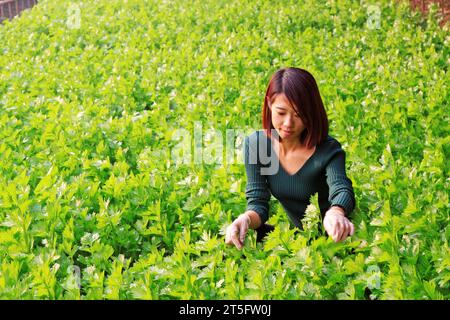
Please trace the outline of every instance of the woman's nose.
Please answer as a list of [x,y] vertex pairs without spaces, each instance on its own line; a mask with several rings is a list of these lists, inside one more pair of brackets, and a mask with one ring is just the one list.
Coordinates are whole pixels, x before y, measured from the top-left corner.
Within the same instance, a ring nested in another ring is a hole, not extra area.
[[293,123],[293,117],[291,116],[286,116],[284,120],[284,125],[287,127],[291,127],[291,126]]

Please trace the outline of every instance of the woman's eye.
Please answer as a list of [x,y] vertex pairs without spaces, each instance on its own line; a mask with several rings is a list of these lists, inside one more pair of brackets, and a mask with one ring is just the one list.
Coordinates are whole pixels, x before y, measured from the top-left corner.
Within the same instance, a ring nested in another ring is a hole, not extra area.
[[[286,114],[284,113],[278,113],[278,115],[283,116]],[[295,114],[295,118],[301,119],[300,118],[300,116],[296,115]]]

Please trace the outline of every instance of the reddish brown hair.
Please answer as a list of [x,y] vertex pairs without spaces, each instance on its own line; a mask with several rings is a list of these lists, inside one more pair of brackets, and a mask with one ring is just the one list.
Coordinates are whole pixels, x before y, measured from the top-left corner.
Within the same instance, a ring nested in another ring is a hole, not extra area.
[[[302,133],[300,137],[300,142],[308,148],[311,148],[321,143],[327,138],[329,126],[327,115],[314,77],[307,71],[303,69],[290,67],[292,68],[283,68],[277,71],[272,77],[267,88],[262,113],[262,121],[263,127],[267,136],[271,138],[271,129],[275,129],[271,121],[272,115],[268,103],[272,104],[278,94],[283,93],[286,97],[295,111],[300,117],[306,128]],[[283,139],[279,137],[280,141]]]

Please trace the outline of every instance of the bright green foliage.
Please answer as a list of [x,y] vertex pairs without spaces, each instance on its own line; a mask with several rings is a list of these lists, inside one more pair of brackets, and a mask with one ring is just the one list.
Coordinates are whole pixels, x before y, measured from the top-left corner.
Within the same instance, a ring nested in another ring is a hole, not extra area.
[[[440,29],[432,14],[424,19],[409,10],[407,1],[227,1],[91,0],[87,1],[45,0],[0,28],[0,299],[448,299],[450,295],[449,208],[449,59],[448,27]],[[334,243],[324,232],[315,194],[307,211],[303,231],[293,229],[280,205],[272,197],[269,222],[277,226],[263,244],[256,242],[256,234],[250,229],[242,252],[224,243],[224,230],[231,221],[245,210],[245,171],[242,163],[206,164],[177,164],[170,160],[174,131],[183,127],[193,138],[195,123],[201,123],[204,131],[234,129],[248,133],[260,128],[260,112],[269,76],[283,65],[308,69],[316,77],[330,121],[330,134],[338,139],[346,152],[347,174],[353,182],[357,203],[352,217],[356,233],[341,243]],[[379,20],[368,14],[371,5],[379,9]]]

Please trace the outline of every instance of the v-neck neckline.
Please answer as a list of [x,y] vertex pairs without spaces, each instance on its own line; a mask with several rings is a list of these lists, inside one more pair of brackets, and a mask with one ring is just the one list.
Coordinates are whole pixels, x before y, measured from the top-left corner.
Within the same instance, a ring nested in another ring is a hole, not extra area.
[[272,152],[274,152],[276,158],[277,158],[279,165],[279,166],[286,175],[290,177],[293,177],[299,174],[305,166],[309,163],[312,158],[316,155],[318,147],[316,144],[315,149],[311,156],[305,161],[301,167],[292,174],[288,173],[281,163],[281,162],[278,155],[275,151],[272,146],[272,139],[268,137],[267,138],[270,142],[271,153]]

